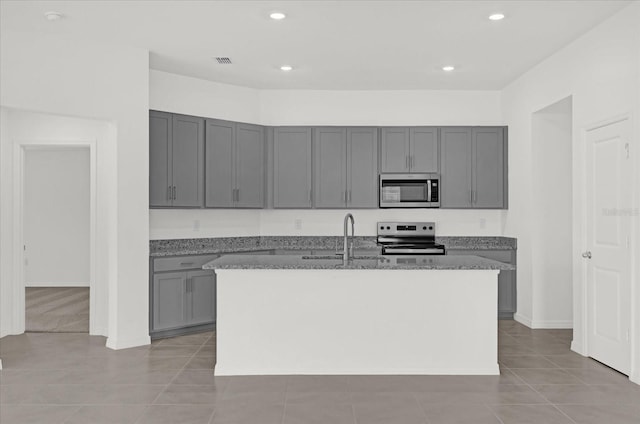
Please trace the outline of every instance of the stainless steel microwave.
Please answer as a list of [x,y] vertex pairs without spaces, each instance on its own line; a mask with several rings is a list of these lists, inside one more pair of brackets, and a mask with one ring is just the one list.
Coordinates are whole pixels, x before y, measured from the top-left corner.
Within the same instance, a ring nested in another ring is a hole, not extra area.
[[423,173],[397,174],[380,174],[379,179],[379,204],[380,208],[440,208],[439,181],[439,175],[434,173]]

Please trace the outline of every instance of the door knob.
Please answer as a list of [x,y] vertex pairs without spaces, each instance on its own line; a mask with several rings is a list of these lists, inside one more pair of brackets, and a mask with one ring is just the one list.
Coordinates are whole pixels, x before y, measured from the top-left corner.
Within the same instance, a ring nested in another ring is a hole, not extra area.
[[587,252],[582,253],[582,257],[585,258],[591,259],[592,255],[590,251],[585,251]]

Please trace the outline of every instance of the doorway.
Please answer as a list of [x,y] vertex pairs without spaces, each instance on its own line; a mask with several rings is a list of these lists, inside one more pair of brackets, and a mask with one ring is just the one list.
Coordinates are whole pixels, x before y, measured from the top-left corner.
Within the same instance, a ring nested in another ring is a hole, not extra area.
[[16,142],[14,184],[16,225],[14,229],[15,256],[14,279],[17,289],[14,293],[14,318],[24,331],[69,332],[95,332],[95,260],[96,164],[95,141],[27,142]]
[[25,331],[40,332],[89,332],[90,232],[90,153],[88,147],[64,147],[29,148],[25,149],[24,166],[23,212],[25,299]]

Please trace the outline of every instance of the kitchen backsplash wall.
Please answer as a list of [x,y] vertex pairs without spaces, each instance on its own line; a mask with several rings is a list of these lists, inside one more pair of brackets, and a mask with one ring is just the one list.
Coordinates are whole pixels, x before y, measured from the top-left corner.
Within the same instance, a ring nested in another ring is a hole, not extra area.
[[355,218],[355,235],[372,236],[376,234],[376,222],[385,220],[402,221],[434,221],[437,225],[437,234],[443,236],[503,236],[503,225],[505,210],[459,210],[425,209],[337,210],[280,210],[267,209],[263,210],[150,210],[150,240],[165,239],[265,235],[341,235],[343,230],[343,219],[346,212],[351,212]]

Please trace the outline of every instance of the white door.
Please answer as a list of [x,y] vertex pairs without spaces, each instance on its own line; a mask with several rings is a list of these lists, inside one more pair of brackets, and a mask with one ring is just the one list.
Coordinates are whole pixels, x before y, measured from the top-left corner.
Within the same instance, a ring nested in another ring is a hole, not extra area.
[[631,294],[630,274],[631,196],[632,175],[629,148],[630,121],[625,119],[587,131],[586,136],[587,169],[586,188],[587,214],[587,251],[584,255],[587,262],[587,299],[588,351],[590,356],[625,374],[629,375],[631,354],[629,330],[631,322],[630,306]]

